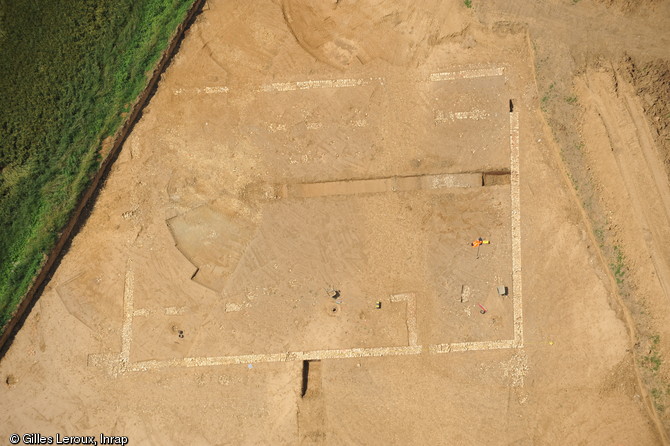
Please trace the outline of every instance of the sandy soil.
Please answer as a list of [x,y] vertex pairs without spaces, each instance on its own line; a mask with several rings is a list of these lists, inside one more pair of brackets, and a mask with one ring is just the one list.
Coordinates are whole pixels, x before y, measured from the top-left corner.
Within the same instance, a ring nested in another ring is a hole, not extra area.
[[[663,382],[664,370],[645,370],[641,349],[665,353],[670,253],[662,242],[670,225],[670,194],[653,123],[633,84],[602,60],[667,57],[666,1],[628,8],[624,2],[551,2],[491,1],[470,9],[461,2],[342,2],[325,3],[295,1],[254,3],[211,1],[188,34],[146,112],[128,140],[89,218],[0,365],[0,438],[36,431],[46,435],[127,435],[133,444],[666,444],[663,411],[649,382]],[[659,315],[645,320],[661,338],[657,343],[639,339],[639,313],[624,297],[562,159],[555,127],[567,106],[577,123],[593,187],[618,230],[636,292]],[[555,72],[556,91],[574,87],[580,103],[544,106],[548,72]],[[480,236],[492,242],[477,249],[469,244]]]
[[479,17],[494,26],[500,20],[524,17],[535,56],[535,70],[541,109],[554,138],[569,181],[573,184],[600,251],[614,276],[621,301],[621,317],[629,322],[634,355],[644,387],[649,390],[653,406],[667,432],[670,421],[668,382],[670,375],[666,362],[670,339],[668,313],[668,258],[665,252],[663,233],[668,228],[668,166],[670,113],[667,98],[670,91],[667,19],[670,15],[670,1],[631,2],[625,1],[599,2],[611,7],[585,2],[551,2],[531,6],[514,2],[490,3],[491,7],[478,10]]

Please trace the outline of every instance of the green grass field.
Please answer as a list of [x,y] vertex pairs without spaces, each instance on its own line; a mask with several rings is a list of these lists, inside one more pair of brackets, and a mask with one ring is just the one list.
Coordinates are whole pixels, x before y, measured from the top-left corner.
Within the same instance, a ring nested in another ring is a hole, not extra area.
[[20,1],[0,0],[0,333],[11,316],[52,247],[82,193],[99,166],[99,150],[103,139],[114,134],[123,121],[123,117],[148,82],[148,77],[194,0],[60,0]]

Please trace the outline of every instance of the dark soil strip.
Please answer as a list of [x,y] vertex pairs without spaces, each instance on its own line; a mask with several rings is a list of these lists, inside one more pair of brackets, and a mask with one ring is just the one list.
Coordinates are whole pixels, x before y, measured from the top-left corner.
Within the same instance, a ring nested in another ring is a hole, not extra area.
[[112,165],[117,158],[126,139],[142,115],[143,110],[153,95],[162,74],[167,68],[178,50],[187,30],[201,11],[207,0],[196,0],[184,20],[178,27],[162,57],[154,71],[148,84],[135,103],[128,118],[116,134],[115,140],[109,154],[102,162],[100,168],[88,187],[82,195],[80,201],[39,273],[10,320],[5,327],[0,339],[0,360],[4,357],[17,333],[21,327],[70,246],[72,240],[87,219],[101,187],[106,180]]
[[302,375],[301,398],[311,398],[318,397],[321,392],[321,364],[320,360],[303,360]]
[[308,389],[309,373],[309,369],[310,361],[308,360],[303,360],[302,376],[301,397],[305,397],[306,394]]

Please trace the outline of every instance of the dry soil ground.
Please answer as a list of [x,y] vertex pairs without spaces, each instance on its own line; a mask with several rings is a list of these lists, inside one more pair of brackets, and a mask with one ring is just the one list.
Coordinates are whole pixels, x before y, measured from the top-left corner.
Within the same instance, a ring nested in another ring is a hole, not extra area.
[[[665,311],[669,253],[660,241],[667,239],[670,192],[648,118],[635,93],[605,62],[625,51],[659,58],[668,38],[657,33],[668,20],[667,1],[632,9],[616,3],[491,1],[468,10],[460,1],[392,2],[210,2],[188,34],[151,103],[126,144],[90,216],[0,366],[0,439],[15,433],[127,435],[133,444],[573,444],[648,445],[665,443],[665,432],[647,387],[658,375],[642,373],[635,317],[622,303],[617,285],[559,155],[560,135],[546,124],[562,110],[558,106],[541,111],[548,73],[577,91],[581,122],[596,186],[610,200],[628,243],[643,243],[634,267],[659,313]],[[623,41],[632,32],[658,41],[648,47]],[[469,243],[481,236],[492,242],[475,249]],[[589,38],[586,49],[579,47],[579,33]],[[648,326],[662,327],[661,316]]]

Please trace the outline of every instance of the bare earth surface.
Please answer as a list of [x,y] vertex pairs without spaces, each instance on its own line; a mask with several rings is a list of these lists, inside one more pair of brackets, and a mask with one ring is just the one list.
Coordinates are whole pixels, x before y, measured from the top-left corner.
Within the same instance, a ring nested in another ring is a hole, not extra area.
[[[629,254],[632,283],[658,316],[645,320],[666,346],[670,261],[670,189],[652,123],[634,88],[610,63],[595,63],[590,51],[612,59],[624,50],[648,59],[667,57],[668,37],[657,30],[668,21],[667,2],[648,2],[655,13],[620,2],[494,1],[468,9],[460,1],[392,2],[249,2],[212,0],[190,30],[151,103],[128,140],[88,220],[0,365],[0,439],[33,431],[48,435],[127,435],[132,444],[345,444],[664,445],[663,413],[653,402],[644,379],[662,379],[640,373],[633,311],[626,306],[563,165],[542,108],[543,77],[553,70],[571,81],[579,98],[579,129],[594,182],[623,246],[640,246]],[[577,51],[580,30],[588,29],[588,48]],[[469,246],[478,236],[491,241],[478,248]],[[626,46],[628,32],[642,36]],[[555,57],[541,58],[556,44]]]

